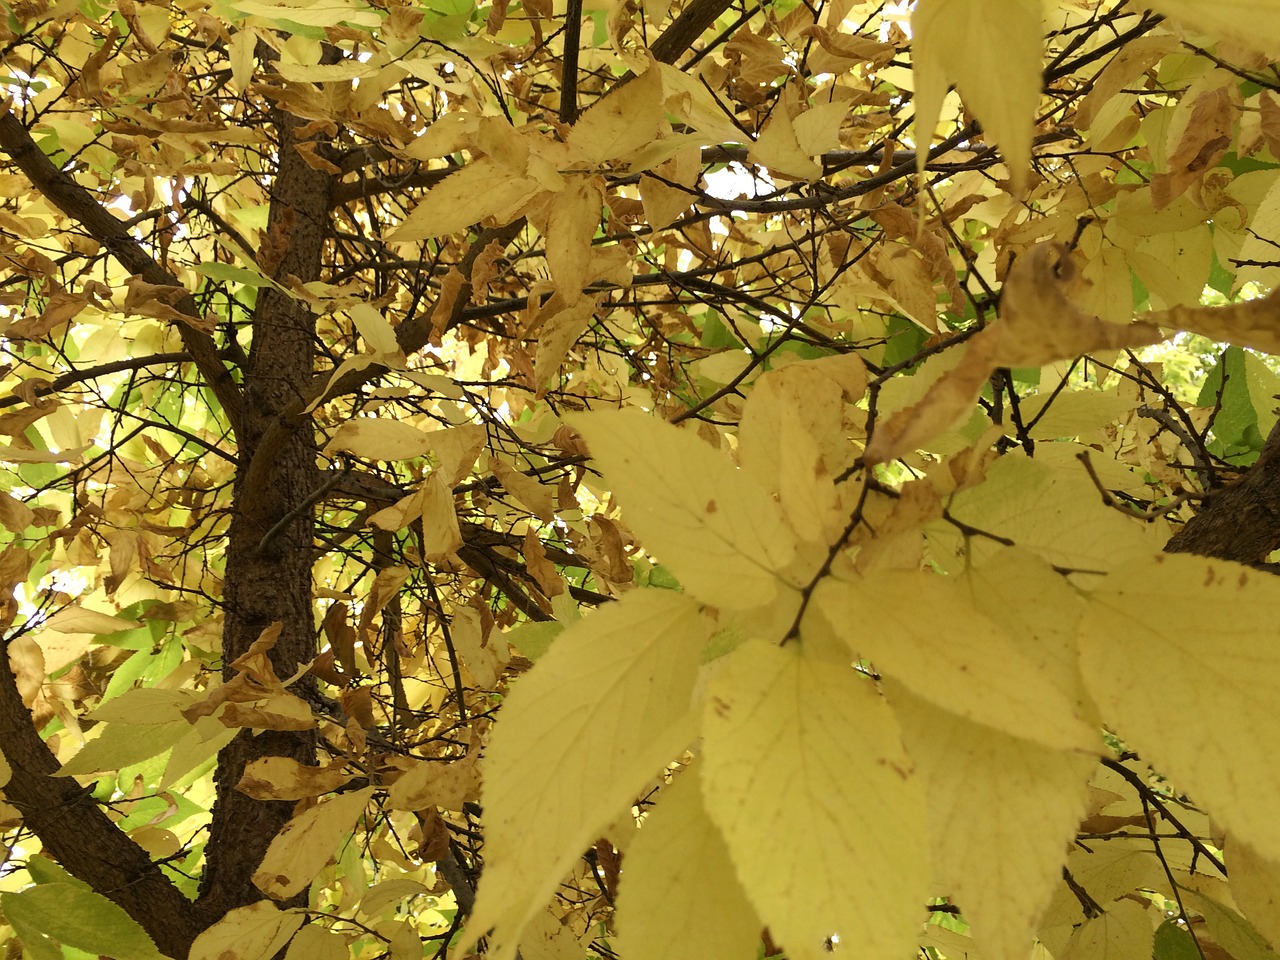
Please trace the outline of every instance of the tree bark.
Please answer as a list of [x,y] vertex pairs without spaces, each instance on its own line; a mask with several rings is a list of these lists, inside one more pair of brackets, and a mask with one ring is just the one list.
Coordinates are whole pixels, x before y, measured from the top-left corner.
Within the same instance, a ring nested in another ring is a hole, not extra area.
[[1209,495],[1199,511],[1170,539],[1165,548],[1166,552],[1185,552],[1251,564],[1261,564],[1268,554],[1280,547],[1280,423],[1276,423],[1268,436],[1258,460],[1238,481]]
[[[315,320],[308,306],[270,288],[261,289],[252,322],[253,337],[244,378],[244,424],[227,551],[224,587],[224,679],[232,678],[231,664],[276,620],[284,625],[270,657],[278,677],[287,679],[316,654],[312,596],[313,517],[309,499],[319,485],[315,439],[309,418],[296,413],[313,376]],[[264,756],[285,756],[303,763],[315,763],[316,731],[270,731],[257,735],[245,730],[220,753],[216,775],[217,793],[197,907],[205,921],[214,922],[228,910],[263,898],[250,879],[270,842],[293,814],[291,802],[253,800],[236,789],[246,764]],[[304,283],[318,278],[326,239],[333,177],[308,165],[297,148],[297,119],[276,110],[279,151],[267,232],[282,253],[274,273],[282,283],[291,275]]]

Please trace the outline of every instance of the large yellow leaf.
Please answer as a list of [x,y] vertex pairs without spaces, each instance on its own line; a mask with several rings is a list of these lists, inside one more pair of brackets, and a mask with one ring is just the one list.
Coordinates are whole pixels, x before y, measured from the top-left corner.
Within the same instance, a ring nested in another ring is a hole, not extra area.
[[934,874],[943,891],[957,902],[970,924],[970,930],[985,960],[1027,960],[1038,919],[1058,883],[1069,846],[1086,806],[1089,777],[1096,759],[1080,752],[1056,750],[958,718],[907,692],[900,684],[890,681],[887,689],[903,731],[905,745],[924,783],[934,859]]
[[1029,551],[1008,546],[983,563],[970,563],[963,571],[963,590],[980,612],[999,623],[1003,630],[1016,641],[1019,653],[1037,667],[1049,682],[1059,689],[1092,726],[1097,727],[1096,707],[1088,697],[1079,674],[1077,636],[1078,625],[1086,606],[1079,593],[1065,577]]
[[538,180],[516,174],[511,167],[489,157],[472,161],[447,177],[428,192],[424,200],[416,206],[387,238],[390,242],[411,242],[455,233],[487,217],[520,205],[542,189]]
[[1242,912],[1258,931],[1269,940],[1273,948],[1280,943],[1280,860],[1260,856],[1248,844],[1229,836],[1226,851],[1232,897]]
[[386,460],[401,460],[425,456],[431,448],[431,442],[427,433],[405,422],[384,418],[373,418],[363,417],[343,422],[325,448],[326,453],[347,452],[359,457]]
[[1079,633],[1083,676],[1106,721],[1130,747],[1208,809],[1227,830],[1266,857],[1280,860],[1280,822],[1275,815],[1275,798],[1280,792],[1280,769],[1273,747],[1280,739],[1280,651],[1275,628],[1280,619],[1280,584],[1274,577],[1232,563],[1182,554],[1163,554],[1116,569],[1093,593]]
[[1042,31],[1039,0],[920,0],[912,17],[916,118],[919,169],[923,172],[929,146],[948,86],[954,82],[964,101],[981,122],[990,139],[999,144],[1016,185],[1024,183],[1029,162],[1035,114],[1041,91]]
[[814,603],[855,657],[869,659],[880,673],[896,678],[915,694],[958,716],[1055,749],[1087,751],[1097,746],[1099,735],[1080,715],[1078,705],[1066,692],[1073,674],[1052,680],[1049,670],[1026,657],[997,621],[982,614],[965,594],[965,585],[936,574],[898,571],[878,571],[853,579],[826,578],[815,591]]
[[289,945],[285,960],[349,960],[350,954],[345,938],[331,930],[317,924],[311,924],[299,930]]
[[654,415],[632,410],[589,413],[569,418],[569,423],[583,434],[610,489],[616,493],[627,523],[662,563],[670,568],[689,592],[707,603],[732,609],[749,609],[768,602],[777,595],[777,573],[795,557],[795,538],[769,494],[721,454],[693,434],[666,423]]
[[1134,557],[1150,555],[1162,546],[1152,526],[1126,518],[1102,505],[1098,492],[1081,465],[1073,461],[1063,467],[1016,455],[1006,455],[995,462],[982,485],[957,492],[949,507],[950,516],[981,534],[967,533],[944,520],[932,524],[928,532],[935,545],[935,559],[949,569],[973,558],[989,557],[1005,548],[993,537],[1005,538],[1037,554],[1043,561],[1071,570],[1103,572]]
[[1194,30],[1217,36],[1228,37],[1268,53],[1280,55],[1280,0],[1215,0],[1208,2],[1201,0],[1145,0],[1141,5],[1173,19]]
[[1186,305],[1146,315],[1153,322],[1194,332],[1211,339],[1225,341],[1273,354],[1280,353],[1280,328],[1275,321],[1280,310],[1280,287],[1267,296],[1218,306],[1206,307]]
[[1075,931],[1065,949],[1058,954],[1063,960],[1149,960],[1153,954],[1153,932],[1151,918],[1146,905],[1135,900],[1123,899],[1110,905],[1104,914],[1089,919]]
[[524,926],[549,897],[572,863],[614,818],[634,801],[636,793],[696,736],[697,720],[692,704],[694,684],[708,632],[705,619],[692,601],[675,591],[637,590],[566,629],[505,700],[485,757],[483,797],[486,819],[486,862],[473,915],[468,922],[463,951],[492,928],[488,957],[511,960]]
[[577,121],[567,139],[568,144],[593,164],[601,164],[610,160],[623,160],[651,143],[656,137],[664,115],[662,73],[651,65],[650,69],[629,82],[615,87],[609,94],[596,101]]
[[761,923],[745,897],[722,836],[707,815],[701,795],[701,760],[693,762],[661,795],[657,807],[649,814],[635,840],[628,846],[618,905],[618,949],[622,957],[659,957],[665,960],[753,960],[760,938]]
[[334,855],[340,842],[352,831],[376,788],[368,787],[323,802],[292,818],[272,841],[252,879],[255,885],[270,897],[281,900],[287,899],[304,890]]
[[602,202],[600,187],[595,178],[579,175],[566,177],[566,186],[552,198],[546,231],[546,255],[553,282],[565,303],[572,304],[580,299],[587,280],[592,240],[600,221]]
[[873,684],[840,663],[806,654],[801,643],[782,648],[752,639],[725,657],[709,688],[705,724],[703,793],[708,814],[722,831],[748,899],[792,960],[826,960],[825,939],[834,936],[868,960],[899,960],[912,954],[928,888],[923,793],[902,749],[896,722]]
[[822,178],[823,169],[799,143],[792,119],[792,109],[799,110],[794,86],[784,91],[778,107],[765,122],[756,139],[749,149],[748,160],[765,167],[772,173],[794,179],[813,181]]
[[857,400],[865,387],[865,372],[857,358],[832,358],[843,362],[837,367],[826,361],[792,364],[759,377],[748,396],[739,429],[740,462],[744,471],[772,493],[777,493],[783,512],[799,539],[818,540],[828,522],[844,523],[838,509],[837,491],[832,477],[847,465],[853,454],[843,426],[844,396]]
[[224,960],[228,957],[234,957],[238,960],[266,960],[281,950],[305,920],[303,913],[282,911],[275,904],[264,900],[242,907],[233,909],[197,937],[189,954],[189,960]]

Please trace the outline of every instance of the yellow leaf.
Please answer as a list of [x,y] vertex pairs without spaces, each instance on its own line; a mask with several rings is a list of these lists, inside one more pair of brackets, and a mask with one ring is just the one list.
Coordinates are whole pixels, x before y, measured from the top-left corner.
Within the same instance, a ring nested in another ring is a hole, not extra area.
[[387,238],[388,242],[412,242],[459,232],[487,217],[519,207],[543,188],[537,180],[515,174],[511,168],[490,158],[471,161],[429,190],[426,196]]
[[968,585],[954,578],[928,573],[882,570],[849,580],[827,577],[814,592],[814,604],[849,648],[853,657],[870,659],[878,672],[898,679],[913,693],[965,719],[1060,750],[1093,751],[1099,744],[1098,732],[1080,716],[1078,704],[1065,693],[1071,678],[1057,680],[1024,656],[999,622],[980,613],[965,594]]
[[431,891],[429,887],[420,882],[409,879],[398,878],[383,881],[372,885],[360,898],[360,912],[369,917],[375,917],[389,909],[395,909],[397,905],[410,898],[429,895]]
[[1233,837],[1228,837],[1226,851],[1231,895],[1249,921],[1268,939],[1274,948],[1280,941],[1280,861],[1260,856],[1246,843]]
[[515,684],[503,706],[485,756],[483,800],[486,816],[486,866],[460,952],[494,927],[488,954],[494,960],[511,960],[523,928],[548,899],[570,865],[619,813],[633,803],[636,793],[696,736],[697,718],[691,703],[701,652],[710,631],[695,603],[678,593],[657,589],[636,591],[565,629],[535,666]]
[[438,470],[447,485],[457,484],[470,472],[486,441],[486,432],[484,427],[477,424],[464,424],[432,432],[430,438],[433,456],[438,460]]
[[[389,960],[422,960],[424,952],[422,940],[412,923],[406,920],[392,921],[391,934],[388,941],[389,948],[388,952]],[[383,930],[384,936],[387,931]]]
[[764,374],[748,395],[739,429],[740,461],[744,470],[772,493],[778,493],[782,510],[800,540],[817,540],[828,523],[840,522],[837,492],[832,477],[853,455],[844,434],[842,389],[834,379],[825,375],[815,363],[799,363]]
[[1222,903],[1200,891],[1190,890],[1185,895],[1189,906],[1201,913],[1205,919],[1210,935],[1227,955],[1238,960],[1271,960],[1275,955],[1263,938],[1250,922],[1229,905]]
[[1226,830],[1268,858],[1280,860],[1280,822],[1274,817],[1274,799],[1280,789],[1280,766],[1273,762],[1270,746],[1280,739],[1280,646],[1276,644],[1275,625],[1280,616],[1280,584],[1270,575],[1228,562],[1181,554],[1162,554],[1118,568],[1091,592],[1079,639],[1083,676],[1106,721],[1132,749],[1209,809]]
[[896,720],[871,681],[829,660],[806,655],[803,642],[783,648],[750,639],[722,660],[708,690],[704,726],[703,792],[708,814],[721,831],[748,899],[792,960],[827,960],[826,939],[834,935],[860,945],[865,956],[881,960],[911,955],[929,886],[924,803],[920,786],[901,747]]
[[361,417],[341,424],[325,448],[326,455],[344,451],[363,458],[386,460],[402,460],[425,456],[432,446],[428,434],[407,423],[395,420]]
[[404,528],[421,517],[425,495],[423,489],[419,488],[409,495],[402,498],[394,504],[377,511],[368,517],[368,521],[370,525],[386,531],[396,531]]
[[695,760],[660,796],[659,802],[646,818],[640,832],[627,848],[625,873],[620,888],[617,919],[619,955],[626,957],[660,957],[666,960],[751,960],[756,954],[762,924],[745,897],[721,833],[707,816],[701,795],[701,760]]
[[1034,247],[1023,256],[1011,271],[1001,296],[999,320],[984,332],[997,340],[993,358],[998,366],[1039,366],[1097,351],[1149,345],[1164,340],[1165,334],[1150,315],[1145,321],[1123,324],[1111,323],[1085,313],[1068,298],[1065,287],[1073,278],[1073,266],[1056,244],[1044,243]]
[[822,177],[823,169],[799,143],[788,108],[794,107],[796,98],[794,87],[789,87],[784,94],[749,149],[748,159],[767,168],[771,173],[799,180],[813,181]]
[[81,749],[60,767],[57,776],[69,776],[114,770],[162,755],[190,731],[191,727],[184,719],[166,723],[141,726],[114,723],[105,725],[97,736],[87,741]]
[[599,165],[611,160],[625,160],[655,139],[663,116],[663,92],[662,73],[651,63],[650,68],[630,82],[617,86],[606,96],[599,99],[577,120],[567,139],[567,143],[592,164]]
[[519,471],[515,467],[496,457],[490,457],[488,465],[495,478],[500,482],[503,488],[541,519],[550,523],[554,516],[553,488]]
[[305,26],[328,27],[343,23],[377,29],[381,24],[381,17],[371,10],[360,9],[353,0],[284,0],[274,3],[263,0],[235,0],[231,7],[249,15],[265,18],[275,23],[301,24]]
[[281,756],[268,756],[254,760],[246,766],[236,790],[258,800],[295,800],[322,795],[334,791],[349,781],[352,775],[344,771],[342,762],[336,762],[324,767],[302,764],[290,758]]
[[349,960],[350,954],[346,939],[340,935],[318,924],[310,924],[297,931],[290,944],[283,960]]
[[1223,341],[1273,354],[1280,353],[1280,325],[1275,321],[1280,310],[1280,286],[1266,297],[1212,307],[1180,306],[1146,316],[1152,322],[1197,333],[1214,340]]
[[255,886],[274,899],[285,900],[302,891],[333,857],[340,843],[353,829],[375,791],[376,787],[367,787],[323,802],[292,818],[273,839],[261,863],[251,878]]
[[[1248,232],[1239,248],[1238,256],[1241,261],[1251,261],[1243,264],[1236,272],[1233,287],[1238,290],[1245,282],[1254,281],[1269,289],[1279,287],[1280,271],[1273,263],[1272,252],[1275,248],[1267,239],[1276,236],[1280,226],[1280,178],[1277,178],[1258,201],[1249,224]],[[1272,110],[1277,114],[1277,130],[1280,134],[1280,106],[1273,106]],[[1275,149],[1280,150],[1280,141]]]
[[43,628],[61,633],[83,633],[96,635],[109,634],[136,628],[141,624],[135,620],[130,620],[88,609],[78,604],[67,604],[43,622]]
[[546,233],[546,259],[556,288],[566,303],[572,304],[578,301],[586,284],[591,251],[591,242],[599,225],[603,197],[595,180],[586,176],[572,176],[567,179],[566,187],[553,196],[551,202]]
[[120,722],[130,724],[161,724],[182,719],[181,710],[191,704],[196,699],[190,691],[140,687],[127,690],[95,708],[85,717],[98,722]]
[[1015,455],[999,458],[989,470],[983,484],[956,492],[949,509],[950,516],[983,534],[969,536],[946,521],[937,521],[928,528],[936,559],[947,568],[994,554],[1005,548],[989,536],[1004,537],[1038,555],[1044,561],[1071,570],[1103,572],[1133,557],[1149,555],[1164,546],[1153,527],[1124,517],[1101,504],[1099,494],[1080,464],[1073,461],[1061,467]]
[[355,303],[349,309],[349,314],[360,335],[372,352],[378,355],[394,355],[400,352],[394,329],[379,310],[366,303]]
[[948,86],[954,82],[966,104],[982,124],[989,138],[998,144],[1009,166],[1016,192],[1026,183],[1036,111],[1040,99],[1042,60],[1042,26],[1039,0],[987,0],[981,4],[966,0],[920,0],[911,18],[913,34],[913,62],[916,86],[916,118],[918,169],[923,176],[928,151]]
[[863,460],[868,464],[883,463],[914,451],[972,414],[974,404],[996,366],[994,355],[997,344],[994,338],[985,336],[990,330],[984,330],[967,343],[958,363],[942,374],[925,395],[917,402],[896,412],[876,428],[864,451]]
[[244,907],[234,908],[196,938],[189,954],[189,960],[226,960],[229,956],[241,960],[266,960],[282,949],[306,919],[301,912],[284,912],[269,901],[260,901]]
[[450,810],[461,810],[465,801],[475,799],[479,793],[479,772],[474,758],[470,757],[447,763],[417,761],[397,780],[389,787],[387,803],[394,809],[417,811],[429,806],[438,806]]
[[537,912],[525,929],[520,941],[519,954],[522,960],[582,960],[583,948],[569,925],[557,917],[553,908]]
[[229,702],[217,718],[227,727],[244,727],[262,730],[306,730],[316,728],[317,721],[306,701],[287,693],[280,693],[250,703]]
[[[1137,889],[1159,889],[1166,881],[1161,862],[1153,852],[1149,841],[1116,837],[1106,843],[1073,847],[1067,859],[1067,870],[1077,885],[1088,892],[1096,903],[1104,907],[1118,897],[1130,894]],[[1069,885],[1064,883],[1057,886],[1048,909],[1045,913],[1037,935],[1056,956],[1061,951],[1072,934],[1087,918],[1084,905]]]
[[1021,400],[1021,421],[1028,425],[1030,436],[1039,439],[1089,437],[1125,416],[1136,406],[1134,399],[1119,396],[1116,390],[1081,389],[1077,390],[1068,389],[1055,394],[1040,394]]
[[1124,899],[1111,904],[1103,915],[1089,919],[1073,934],[1065,949],[1057,955],[1063,960],[1151,960],[1153,944],[1153,925],[1146,906],[1134,900]]
[[1162,209],[1202,178],[1207,170],[1217,165],[1232,146],[1232,132],[1240,112],[1238,93],[1234,87],[1223,86],[1201,92],[1196,98],[1178,140],[1167,159],[1168,170],[1159,172],[1152,178],[1150,193],[1154,209]]
[[646,174],[640,177],[639,188],[646,222],[656,230],[667,227],[688,209],[692,203],[691,192],[674,187]]
[[838,149],[841,145],[840,132],[843,121],[850,111],[849,102],[841,100],[815,104],[792,119],[792,125],[796,140],[802,152],[809,156],[816,156]]
[[463,542],[452,490],[441,471],[433,471],[423,486],[422,513],[423,549],[424,557],[431,562],[439,562],[447,559]]
[[962,911],[985,960],[1026,960],[1038,920],[1060,880],[1068,849],[1086,807],[1089,776],[1095,765],[1094,758],[1080,753],[1053,749],[961,719],[907,692],[906,688],[889,679],[886,690],[902,728],[905,746],[924,783],[936,881]]
[[980,613],[998,622],[1006,633],[1017,640],[1019,653],[1035,666],[1045,678],[1065,695],[1092,727],[1099,727],[1095,706],[1085,692],[1079,670],[1076,634],[1086,606],[1079,593],[1066,578],[1033,553],[1016,547],[1008,547],[1000,550],[983,563],[970,562],[963,571],[964,589]]
[[565,419],[584,436],[610,488],[616,493],[628,524],[692,594],[709,603],[731,609],[748,609],[771,601],[778,593],[776,573],[792,561],[796,541],[769,493],[696,436],[639,411],[623,410],[578,415]]
[[564,306],[565,300],[556,296],[548,305],[551,315],[546,319],[537,319],[537,350],[534,368],[535,378],[540,395],[546,388],[550,380],[558,374],[560,366],[570,348],[589,327],[599,301],[598,297],[582,297],[570,306]]
[[1280,0],[1215,0],[1211,4],[1199,0],[1144,0],[1143,6],[1178,21],[1188,27],[1214,36],[1227,37],[1269,54],[1280,55]]

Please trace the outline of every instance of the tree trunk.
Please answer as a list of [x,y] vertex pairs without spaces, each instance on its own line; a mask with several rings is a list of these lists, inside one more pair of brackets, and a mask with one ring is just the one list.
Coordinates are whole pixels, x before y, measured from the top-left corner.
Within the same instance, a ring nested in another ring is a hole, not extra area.
[[[313,377],[315,321],[308,306],[266,286],[260,291],[253,319],[253,335],[244,382],[244,425],[225,568],[224,679],[235,675],[229,664],[245,653],[264,630],[279,620],[283,627],[270,657],[278,677],[285,681],[316,654],[312,596],[313,519],[310,498],[319,484],[314,433],[307,418],[292,417]],[[285,756],[303,763],[315,763],[316,732],[269,731],[256,735],[246,729],[219,754],[216,798],[198,904],[203,918],[212,923],[228,910],[263,898],[250,879],[273,837],[292,815],[291,802],[253,800],[236,789],[246,764],[265,756]],[[318,278],[327,231],[332,176],[309,166],[297,148],[296,119],[276,110],[280,165],[274,183],[267,233],[279,260],[274,275],[283,286],[291,275],[304,283]]]

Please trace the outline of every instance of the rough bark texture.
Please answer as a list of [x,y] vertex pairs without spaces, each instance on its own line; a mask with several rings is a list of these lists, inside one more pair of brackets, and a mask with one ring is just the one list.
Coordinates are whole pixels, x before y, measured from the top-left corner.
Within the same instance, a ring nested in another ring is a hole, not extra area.
[[[268,626],[279,620],[284,624],[271,656],[278,677],[285,680],[316,653],[311,580],[313,518],[309,499],[319,485],[314,435],[309,419],[293,416],[313,376],[315,321],[308,306],[264,287],[253,318],[253,337],[244,382],[245,397],[244,426],[225,571],[223,656],[225,665],[240,657]],[[262,756],[286,756],[305,763],[315,763],[315,732],[267,732],[255,737],[246,730],[220,753],[217,772],[217,793],[198,905],[204,920],[214,921],[228,910],[263,898],[250,879],[273,837],[292,815],[292,803],[254,800],[235,790],[246,764]],[[274,185],[267,232],[282,253],[274,274],[282,283],[291,275],[304,282],[318,278],[326,236],[332,176],[309,166],[295,146],[296,120],[278,111],[279,167]]]
[[1209,496],[1197,514],[1172,537],[1164,549],[1168,552],[1186,552],[1251,564],[1261,563],[1269,553],[1280,547],[1280,422],[1271,431],[1258,460],[1241,479]]

